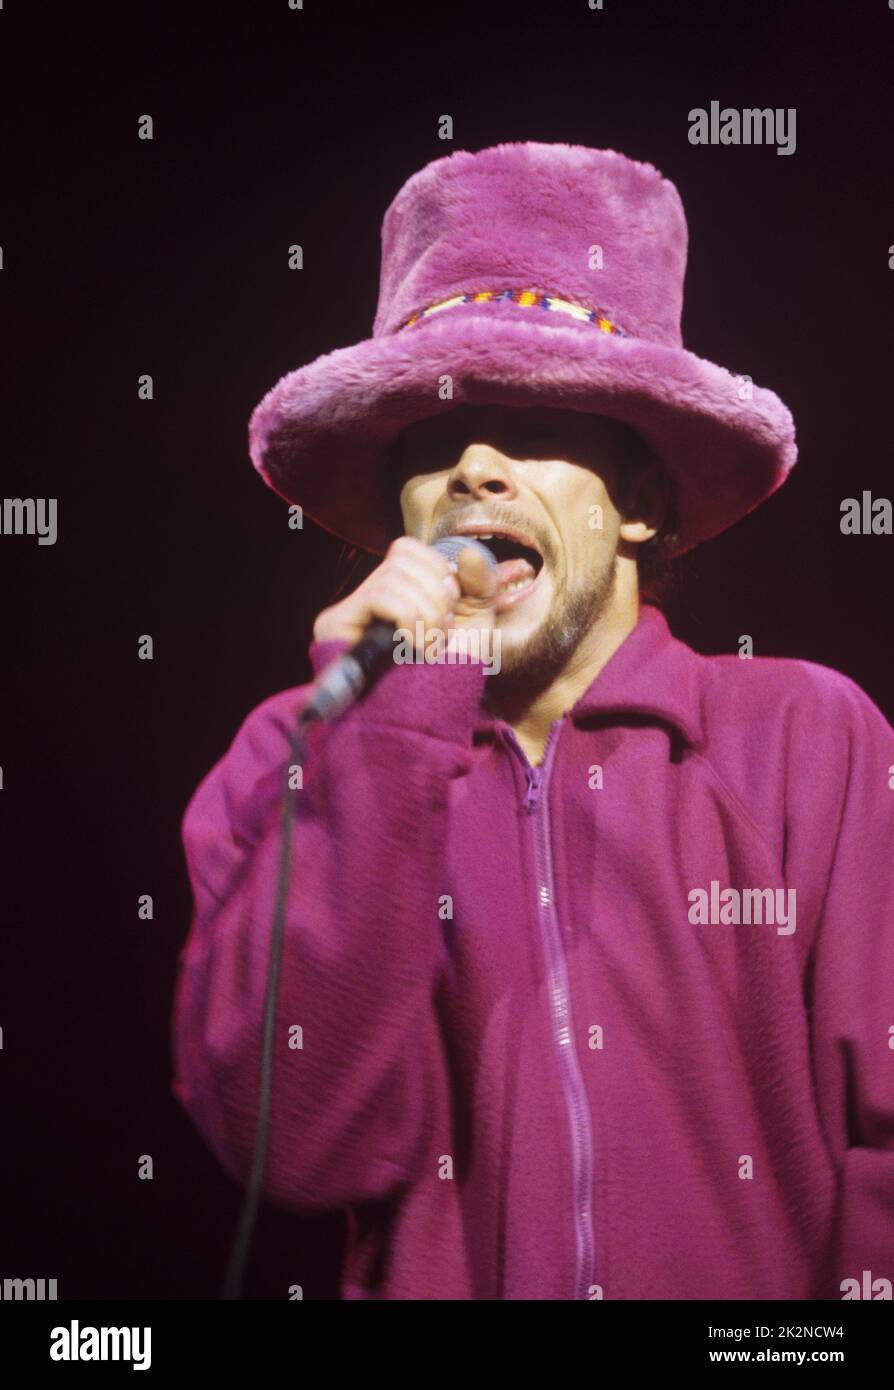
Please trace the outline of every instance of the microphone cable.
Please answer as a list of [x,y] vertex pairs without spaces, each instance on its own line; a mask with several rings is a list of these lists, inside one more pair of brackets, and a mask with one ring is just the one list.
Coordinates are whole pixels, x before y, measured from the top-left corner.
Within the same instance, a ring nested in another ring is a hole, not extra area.
[[[368,625],[363,638],[315,682],[291,735],[280,819],[280,848],[276,898],[272,925],[264,1009],[258,1111],[251,1169],[222,1287],[220,1300],[237,1301],[242,1297],[245,1268],[255,1230],[266,1168],[272,1083],[273,1042],[287,900],[289,891],[295,812],[295,791],[288,785],[292,766],[303,766],[306,729],[314,723],[334,719],[355,701],[393,646],[395,628],[392,622],[377,618]],[[460,552],[470,546],[482,552],[489,566],[496,569],[497,561],[488,548],[472,536],[448,536],[435,543],[435,548],[449,560],[455,572]]]
[[284,933],[285,914],[290,882],[296,799],[295,790],[288,785],[292,766],[303,766],[306,729],[314,723],[335,719],[357,699],[393,647],[395,624],[378,618],[369,623],[363,638],[314,684],[291,734],[280,819],[280,848],[276,898],[272,925],[264,1012],[258,1110],[252,1165],[220,1295],[221,1300],[241,1300],[245,1268],[253,1237],[262,1193],[266,1165],[272,1085],[273,1043]]
[[272,1076],[273,1040],[284,931],[285,913],[289,887],[295,811],[295,791],[288,785],[292,765],[301,766],[305,747],[305,730],[320,716],[315,712],[303,711],[291,736],[280,822],[280,848],[277,889],[271,936],[264,1015],[258,1110],[253,1159],[236,1233],[229,1257],[221,1294],[221,1300],[241,1300],[245,1266],[252,1242],[263,1185],[267,1153]]

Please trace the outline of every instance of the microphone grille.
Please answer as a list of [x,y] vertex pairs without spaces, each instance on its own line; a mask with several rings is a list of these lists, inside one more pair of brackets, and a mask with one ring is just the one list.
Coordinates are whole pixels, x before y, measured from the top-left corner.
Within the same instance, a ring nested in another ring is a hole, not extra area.
[[483,554],[490,568],[497,569],[498,562],[494,554],[483,542],[472,536],[462,536],[450,535],[442,538],[434,543],[434,548],[446,557],[451,563],[456,564],[460,555],[464,549],[470,547]]

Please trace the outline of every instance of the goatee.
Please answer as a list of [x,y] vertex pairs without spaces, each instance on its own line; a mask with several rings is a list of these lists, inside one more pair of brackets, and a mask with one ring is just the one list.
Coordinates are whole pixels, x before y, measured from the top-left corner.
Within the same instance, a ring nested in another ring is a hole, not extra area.
[[612,593],[617,569],[617,555],[595,584],[560,594],[551,612],[543,623],[522,646],[508,651],[503,643],[500,672],[486,678],[486,703],[507,707],[529,701],[551,685],[566,667],[581,642],[606,609]]

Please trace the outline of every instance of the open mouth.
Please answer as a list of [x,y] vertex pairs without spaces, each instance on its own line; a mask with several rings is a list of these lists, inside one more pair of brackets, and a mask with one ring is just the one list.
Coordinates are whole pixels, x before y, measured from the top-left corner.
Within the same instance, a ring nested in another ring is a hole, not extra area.
[[498,588],[495,611],[499,613],[514,606],[528,596],[535,584],[544,564],[543,558],[538,550],[510,533],[496,530],[492,532],[475,531],[475,537],[487,546],[498,562],[497,574]]

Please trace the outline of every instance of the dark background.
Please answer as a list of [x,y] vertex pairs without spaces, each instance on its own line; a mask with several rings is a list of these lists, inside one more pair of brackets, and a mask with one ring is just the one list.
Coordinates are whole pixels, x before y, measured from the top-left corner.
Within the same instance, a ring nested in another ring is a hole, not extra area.
[[[8,0],[0,13],[2,208],[2,496],[58,497],[58,544],[0,534],[2,578],[2,1008],[2,1276],[58,1277],[61,1298],[215,1297],[240,1200],[171,1094],[170,1010],[177,962],[192,908],[178,832],[185,803],[251,708],[273,692],[305,681],[312,617],[331,601],[341,545],[312,525],[290,532],[284,505],[252,471],[245,442],[250,409],[285,371],[369,335],[376,303],[381,216],[402,182],[430,159],[523,138],[610,147],[655,164],[679,187],[691,227],[684,333],[689,348],[778,391],[799,426],[800,461],[784,490],[749,518],[684,561],[682,589],[667,611],[675,632],[702,652],[729,651],[749,632],[757,654],[804,657],[845,671],[894,717],[891,626],[893,537],[842,537],[838,510],[845,495],[892,496],[892,54],[894,15],[884,0],[846,6],[611,1],[592,13],[585,0],[416,6],[308,0],[301,12],[278,0],[233,4],[25,5]],[[281,1299],[294,1281],[312,1298],[334,1296],[342,1222],[264,1209],[247,1293]],[[735,107],[797,107],[797,149],[689,146],[688,110],[714,100]],[[286,247],[304,245],[305,270],[287,270]],[[436,139],[441,113],[455,118],[454,144]],[[137,377],[154,375],[155,401],[137,400]],[[154,895],[155,921],[137,920],[137,897]],[[154,1157],[154,1181],[137,1181],[138,1155]],[[155,140],[137,140],[137,118],[154,116]],[[136,660],[142,633],[155,638],[155,660]]]

